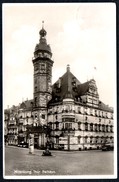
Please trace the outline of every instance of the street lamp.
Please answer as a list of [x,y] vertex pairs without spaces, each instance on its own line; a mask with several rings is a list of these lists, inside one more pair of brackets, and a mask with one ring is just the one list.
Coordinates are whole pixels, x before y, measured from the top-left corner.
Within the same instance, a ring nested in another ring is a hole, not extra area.
[[49,150],[48,139],[48,135],[50,131],[50,129],[48,125],[44,125],[43,127],[45,133],[46,131],[46,140],[47,138],[46,144],[46,148],[44,152],[43,150],[42,156],[52,156],[51,152]]
[[[84,149],[84,134],[85,126],[84,128],[85,124],[85,114],[87,110],[87,108],[88,107],[84,106],[83,117],[83,151]],[[86,118],[87,118],[87,117],[86,116]]]
[[68,128],[68,151],[70,151],[70,130]]

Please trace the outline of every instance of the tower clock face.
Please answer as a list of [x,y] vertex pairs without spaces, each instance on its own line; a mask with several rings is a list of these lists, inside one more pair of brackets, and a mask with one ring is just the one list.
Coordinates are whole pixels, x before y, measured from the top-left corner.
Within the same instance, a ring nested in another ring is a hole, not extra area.
[[46,72],[46,65],[43,63],[41,63],[40,66],[40,72],[42,73]]

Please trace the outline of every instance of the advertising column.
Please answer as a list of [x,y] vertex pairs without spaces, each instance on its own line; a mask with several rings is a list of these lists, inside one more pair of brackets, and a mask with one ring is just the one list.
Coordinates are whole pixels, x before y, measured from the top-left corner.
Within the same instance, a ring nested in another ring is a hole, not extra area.
[[34,152],[34,134],[29,134],[29,154],[33,154]]

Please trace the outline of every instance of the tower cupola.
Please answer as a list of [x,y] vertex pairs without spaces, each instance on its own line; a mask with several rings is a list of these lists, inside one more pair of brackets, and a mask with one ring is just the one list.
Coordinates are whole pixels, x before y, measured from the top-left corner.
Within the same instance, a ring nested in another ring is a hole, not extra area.
[[39,33],[41,37],[41,38],[46,36],[47,33],[45,29],[44,28],[44,21],[42,21],[42,28],[39,32]]
[[38,58],[47,58],[51,59],[52,55],[52,52],[49,44],[47,44],[46,36],[47,34],[46,30],[44,28],[44,21],[42,21],[42,28],[39,32],[40,37],[38,45],[37,43],[35,49],[34,53],[34,57],[35,59]]

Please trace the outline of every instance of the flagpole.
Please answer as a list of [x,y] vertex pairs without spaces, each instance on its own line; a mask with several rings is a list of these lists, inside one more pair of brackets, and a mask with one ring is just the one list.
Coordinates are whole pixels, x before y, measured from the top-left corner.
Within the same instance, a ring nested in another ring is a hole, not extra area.
[[93,79],[95,80],[95,72],[97,69],[94,65],[93,71],[94,69],[94,75]]

